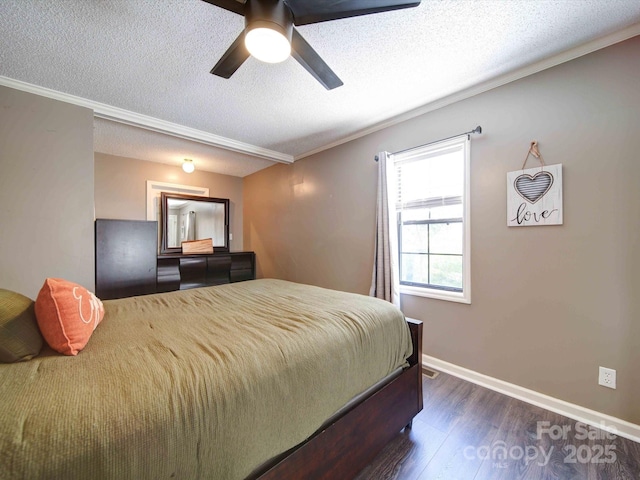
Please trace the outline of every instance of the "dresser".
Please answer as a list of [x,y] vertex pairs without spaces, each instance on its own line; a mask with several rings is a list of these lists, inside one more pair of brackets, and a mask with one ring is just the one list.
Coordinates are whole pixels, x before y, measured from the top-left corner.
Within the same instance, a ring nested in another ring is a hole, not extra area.
[[255,252],[231,252],[208,255],[162,255],[157,257],[157,292],[163,292],[223,284],[255,279]]
[[96,295],[103,300],[223,284],[255,279],[255,252],[224,252],[209,254],[188,255],[176,254],[158,255],[157,222],[149,221],[97,219],[95,225],[96,262],[95,267]]

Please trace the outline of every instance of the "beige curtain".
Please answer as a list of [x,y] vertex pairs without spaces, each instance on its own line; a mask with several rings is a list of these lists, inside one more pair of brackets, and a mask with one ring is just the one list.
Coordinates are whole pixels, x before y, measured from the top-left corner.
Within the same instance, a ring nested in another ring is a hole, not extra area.
[[397,224],[395,212],[396,189],[395,172],[393,163],[388,152],[381,152],[377,154],[378,164],[378,180],[376,218],[376,231],[373,272],[370,296],[387,300],[400,308],[398,257],[398,247]]

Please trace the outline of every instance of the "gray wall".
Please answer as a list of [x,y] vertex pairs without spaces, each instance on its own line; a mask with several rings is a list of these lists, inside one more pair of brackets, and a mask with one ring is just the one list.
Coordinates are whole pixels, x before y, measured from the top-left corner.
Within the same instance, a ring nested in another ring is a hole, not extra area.
[[242,178],[197,170],[190,174],[185,173],[180,166],[175,166],[103,154],[95,153],[95,198],[96,218],[139,220],[146,220],[146,180],[209,188],[209,196],[230,199],[230,231],[233,237],[230,243],[230,251],[243,251],[243,185]]
[[46,277],[61,277],[78,283],[92,290],[94,286],[94,250],[93,217],[94,211],[93,114],[91,110],[0,86],[0,288],[11,289],[35,298]]
[[[286,166],[280,164],[244,178],[245,248],[256,251],[259,276],[275,277],[367,294],[372,266],[376,177],[375,153],[380,150],[396,151],[466,131],[480,124],[486,133],[471,140],[471,215],[472,305],[402,295],[404,314],[424,321],[424,353],[475,371],[639,424],[640,420],[640,247],[640,189],[637,185],[640,174],[640,37],[635,38],[372,134]],[[513,228],[506,227],[506,172],[520,169],[531,140],[537,140],[547,164],[563,163],[564,226]],[[597,386],[598,365],[617,369],[618,390]]]

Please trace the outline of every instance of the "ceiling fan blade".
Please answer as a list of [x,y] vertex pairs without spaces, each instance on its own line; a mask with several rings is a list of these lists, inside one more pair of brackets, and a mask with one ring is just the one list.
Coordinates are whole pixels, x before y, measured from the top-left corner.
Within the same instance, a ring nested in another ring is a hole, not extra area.
[[210,73],[227,79],[231,77],[250,55],[245,46],[244,39],[244,30],[236,39],[223,55],[213,68]]
[[316,23],[333,20],[377,13],[413,7],[420,5],[420,0],[406,1],[408,0],[339,0],[327,2],[320,2],[316,0],[284,0],[285,4],[289,7],[293,14],[294,22],[296,26]]
[[292,48],[292,56],[315,78],[329,91],[344,84],[318,54],[304,39],[294,27],[292,34],[292,40],[291,44]]
[[232,12],[240,15],[244,15],[245,7],[245,1],[229,0],[202,0],[211,4]]

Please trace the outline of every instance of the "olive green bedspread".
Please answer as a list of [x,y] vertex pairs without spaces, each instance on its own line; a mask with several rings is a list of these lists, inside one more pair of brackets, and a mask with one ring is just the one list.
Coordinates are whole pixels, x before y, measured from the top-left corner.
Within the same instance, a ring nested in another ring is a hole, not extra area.
[[261,463],[307,439],[334,412],[356,395],[403,364],[412,351],[409,332],[401,312],[386,302],[368,297],[276,280],[255,281],[103,302],[107,313],[86,347],[77,357],[65,357],[46,349],[32,361],[15,364],[0,364],[0,479],[95,479],[104,478],[131,479],[194,478],[242,479]]

